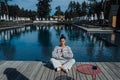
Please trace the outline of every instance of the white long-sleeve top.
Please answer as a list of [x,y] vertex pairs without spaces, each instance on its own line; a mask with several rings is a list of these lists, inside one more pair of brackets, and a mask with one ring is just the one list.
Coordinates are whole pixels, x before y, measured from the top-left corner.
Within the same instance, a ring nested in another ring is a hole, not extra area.
[[62,47],[58,46],[56,46],[53,51],[52,53],[52,57],[60,60],[67,60],[73,58],[73,54],[71,48],[69,46],[65,46],[62,50]]

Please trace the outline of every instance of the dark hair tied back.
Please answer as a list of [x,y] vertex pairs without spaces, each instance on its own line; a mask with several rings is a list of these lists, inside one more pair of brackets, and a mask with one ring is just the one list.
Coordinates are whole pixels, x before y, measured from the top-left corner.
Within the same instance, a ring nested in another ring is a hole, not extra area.
[[66,38],[62,33],[60,39],[61,40],[62,39],[66,39]]

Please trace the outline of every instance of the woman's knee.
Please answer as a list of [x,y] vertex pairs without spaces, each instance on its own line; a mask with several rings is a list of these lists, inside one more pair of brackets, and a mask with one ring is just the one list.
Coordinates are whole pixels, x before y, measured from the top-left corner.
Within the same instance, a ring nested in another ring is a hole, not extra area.
[[51,57],[50,62],[52,62],[56,59],[52,58]]
[[69,60],[73,63],[75,63],[75,59],[73,59]]
[[51,57],[50,62],[54,62],[59,61],[57,59],[53,58],[52,59]]

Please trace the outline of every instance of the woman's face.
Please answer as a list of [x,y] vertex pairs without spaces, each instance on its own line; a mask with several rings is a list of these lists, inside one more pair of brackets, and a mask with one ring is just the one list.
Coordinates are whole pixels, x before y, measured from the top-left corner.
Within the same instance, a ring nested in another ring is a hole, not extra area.
[[65,45],[66,40],[64,38],[60,40],[61,45]]

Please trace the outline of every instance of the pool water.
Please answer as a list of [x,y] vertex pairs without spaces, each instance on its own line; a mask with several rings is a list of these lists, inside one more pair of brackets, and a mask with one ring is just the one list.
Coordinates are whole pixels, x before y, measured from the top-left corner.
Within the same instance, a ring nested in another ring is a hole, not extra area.
[[70,25],[63,25],[41,24],[34,25],[24,26],[20,28],[13,29],[3,30],[0,31],[0,60],[4,60],[23,61],[49,61],[52,56],[51,55],[53,50],[55,46],[59,45],[59,38],[61,34],[64,34],[66,36],[67,40],[66,45],[70,46],[73,52],[74,56],[74,59],[75,57],[76,61],[93,62],[97,61],[98,62],[119,62],[120,60],[120,34],[118,33],[111,33],[113,34],[103,33],[100,34],[96,33],[88,33],[84,31],[77,27]]

